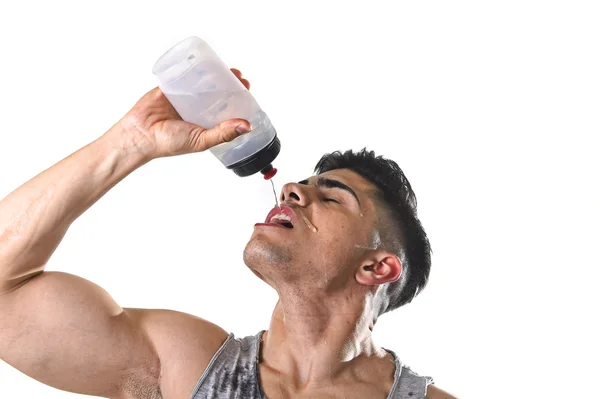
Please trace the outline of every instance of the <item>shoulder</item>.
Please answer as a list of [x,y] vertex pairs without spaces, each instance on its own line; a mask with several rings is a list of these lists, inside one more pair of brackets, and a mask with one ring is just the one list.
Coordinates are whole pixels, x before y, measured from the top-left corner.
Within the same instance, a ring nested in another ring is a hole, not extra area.
[[427,390],[426,399],[458,399],[458,398],[443,390],[438,388],[431,384],[427,386]]

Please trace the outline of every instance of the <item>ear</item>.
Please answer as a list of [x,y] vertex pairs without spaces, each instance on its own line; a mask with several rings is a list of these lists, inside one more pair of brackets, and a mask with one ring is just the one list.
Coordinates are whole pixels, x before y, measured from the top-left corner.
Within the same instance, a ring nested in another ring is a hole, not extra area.
[[402,269],[402,264],[397,256],[388,252],[382,251],[374,251],[363,263],[358,269],[355,277],[358,282],[365,285],[377,285],[397,281],[401,275]]

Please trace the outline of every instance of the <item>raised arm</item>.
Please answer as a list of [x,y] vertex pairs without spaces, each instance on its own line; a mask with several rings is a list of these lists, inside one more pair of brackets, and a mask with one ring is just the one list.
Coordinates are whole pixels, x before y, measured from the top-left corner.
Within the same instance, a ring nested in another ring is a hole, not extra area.
[[[169,350],[159,338],[165,335],[164,324],[180,322],[187,325],[182,329],[203,327],[222,336],[223,331],[207,322],[190,317],[181,322],[161,313],[147,314],[140,310],[122,308],[100,287],[84,279],[64,273],[44,272],[44,267],[74,220],[129,174],[154,158],[202,151],[217,144],[231,140],[250,128],[248,122],[240,119],[228,121],[208,130],[183,122],[158,88],[144,95],[126,116],[101,137],[35,177],[0,201],[0,358],[24,373],[46,384],[66,391],[108,397],[155,397],[163,370],[160,352]],[[207,344],[208,352],[216,345],[217,341]]]

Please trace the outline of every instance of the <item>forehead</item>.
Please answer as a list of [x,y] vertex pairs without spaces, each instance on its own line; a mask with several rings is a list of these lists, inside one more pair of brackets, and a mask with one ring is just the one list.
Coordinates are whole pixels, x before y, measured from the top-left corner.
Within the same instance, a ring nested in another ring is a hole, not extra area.
[[357,173],[349,169],[335,169],[323,173],[317,176],[333,178],[337,178],[341,180],[345,183],[349,185],[351,184],[353,188],[361,190],[376,189],[376,187],[370,182]]

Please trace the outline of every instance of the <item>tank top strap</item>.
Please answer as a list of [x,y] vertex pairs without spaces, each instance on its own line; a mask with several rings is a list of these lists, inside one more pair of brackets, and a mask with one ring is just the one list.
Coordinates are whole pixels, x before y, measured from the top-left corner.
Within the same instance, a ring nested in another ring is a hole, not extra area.
[[259,399],[265,399],[259,386],[258,369],[258,349],[263,330],[258,335],[241,338],[236,338],[232,332],[223,344],[213,356],[206,369],[198,381],[189,399],[232,399],[236,398]]
[[394,383],[387,399],[425,399],[428,385],[435,383],[432,378],[428,376],[421,376],[410,369],[408,366],[404,365],[394,351],[383,348],[393,356],[396,367],[394,378]]

